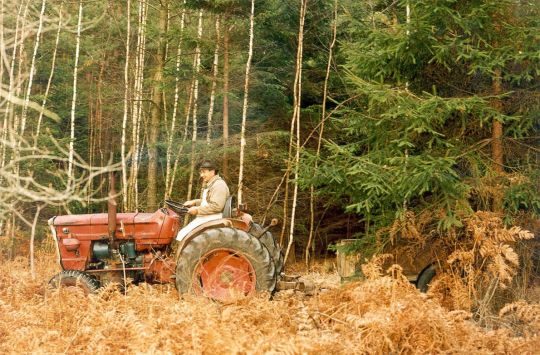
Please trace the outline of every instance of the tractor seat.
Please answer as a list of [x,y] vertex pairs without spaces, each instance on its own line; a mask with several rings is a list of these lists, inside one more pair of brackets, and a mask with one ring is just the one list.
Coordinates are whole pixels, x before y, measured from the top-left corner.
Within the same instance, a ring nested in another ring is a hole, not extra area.
[[223,216],[223,218],[232,218],[232,204],[233,196],[229,196],[226,201],[225,204],[222,214]]

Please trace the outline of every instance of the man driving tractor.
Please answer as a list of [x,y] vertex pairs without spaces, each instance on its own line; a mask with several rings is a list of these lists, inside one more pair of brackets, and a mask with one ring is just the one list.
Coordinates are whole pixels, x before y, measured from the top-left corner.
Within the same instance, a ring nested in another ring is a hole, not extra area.
[[219,171],[217,167],[213,162],[207,160],[202,162],[199,168],[199,173],[203,182],[201,199],[195,199],[184,202],[184,206],[189,207],[188,212],[191,215],[196,216],[195,219],[188,224],[179,231],[176,239],[180,241],[194,229],[205,222],[222,218],[222,213],[227,200],[230,195],[229,189],[225,181],[218,175]]

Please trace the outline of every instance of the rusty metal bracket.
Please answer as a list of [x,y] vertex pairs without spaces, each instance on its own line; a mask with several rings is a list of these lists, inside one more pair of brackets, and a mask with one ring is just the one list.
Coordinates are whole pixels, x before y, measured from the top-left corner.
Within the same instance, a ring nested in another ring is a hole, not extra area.
[[315,294],[317,291],[317,287],[313,283],[306,280],[300,280],[300,276],[291,276],[283,274],[277,282],[276,286],[276,290],[279,291],[288,290],[292,290],[301,292],[305,293],[309,295]]

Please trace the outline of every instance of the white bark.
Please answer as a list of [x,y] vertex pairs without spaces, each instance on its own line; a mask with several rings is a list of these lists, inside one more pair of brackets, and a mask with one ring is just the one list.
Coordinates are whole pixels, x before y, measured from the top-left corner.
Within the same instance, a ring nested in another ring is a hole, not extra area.
[[[54,74],[55,66],[60,35],[60,31],[62,27],[62,18],[63,2],[60,6],[59,13],[58,25],[55,42],[55,46],[53,52],[51,63],[51,69],[47,83],[46,89],[44,95],[42,102],[42,107],[46,107],[49,92]],[[37,123],[36,131],[34,141],[34,146],[37,146],[37,142],[39,138],[43,116],[43,111],[40,111]]]
[[210,145],[212,134],[212,122],[214,107],[216,86],[217,86],[218,65],[219,61],[219,54],[220,32],[220,18],[218,14],[215,22],[216,40],[214,53],[213,70],[212,84],[210,97],[210,101],[207,120],[207,136],[206,140],[208,145]]
[[248,104],[249,82],[249,76],[250,72],[253,48],[253,38],[254,20],[254,16],[255,0],[251,0],[250,26],[249,39],[249,43],[248,58],[246,64],[245,78],[244,85],[244,95],[242,116],[241,133],[240,159],[239,164],[239,176],[237,197],[238,199],[238,204],[242,204],[243,180],[244,158],[245,144],[246,146],[245,134],[247,115]]
[[193,125],[192,129],[191,156],[190,173],[187,196],[187,200],[191,199],[193,187],[193,182],[195,167],[195,152],[197,136],[197,117],[198,95],[198,87],[199,81],[198,77],[200,72],[201,55],[200,46],[200,42],[202,35],[202,21],[203,11],[200,9],[199,14],[197,44],[195,56],[196,56],[195,78],[194,89],[194,98],[192,118]]
[[[178,45],[175,67],[175,88],[173,108],[171,123],[171,127],[169,132],[166,156],[166,160],[165,199],[169,197],[172,190],[172,168],[171,164],[173,140],[176,133],[176,121],[178,109],[180,82],[180,68],[182,53],[182,46],[185,23],[186,7],[185,9],[186,0],[184,0],[181,18],[180,29],[180,37]],[[177,153],[176,157],[178,157]]]
[[301,87],[302,79],[302,67],[303,45],[303,34],[307,4],[307,0],[301,0],[300,21],[298,39],[298,45],[296,66],[295,85],[294,92],[295,90],[295,106],[292,120],[296,122],[296,132],[295,155],[295,175],[293,197],[293,203],[291,211],[291,217],[289,235],[289,240],[284,259],[284,262],[286,262],[292,247],[294,240],[295,214],[297,205],[298,185],[298,175],[300,160],[300,131],[301,101],[302,85]]
[[36,228],[38,221],[39,216],[41,211],[44,206],[42,205],[37,205],[36,210],[33,221],[31,227],[30,248],[30,266],[32,279],[36,279],[35,268],[35,255],[34,251],[35,243],[35,238]]
[[[22,21],[20,31],[20,42],[18,48],[19,53],[17,62],[18,66],[17,75],[14,79],[15,83],[14,90],[14,98],[20,98],[24,80],[23,75],[23,71],[25,59],[25,40],[28,34],[27,34],[30,29],[27,24],[27,20],[28,10],[30,4],[30,0],[26,2],[26,3],[22,18]],[[13,125],[14,130],[10,132],[14,133],[18,132],[20,123],[20,117],[13,108],[11,114],[14,114]],[[12,134],[11,138],[13,141],[14,137]],[[14,60],[15,58],[15,52],[14,50]]]
[[136,52],[135,71],[134,96],[132,114],[132,164],[130,176],[130,187],[131,193],[129,193],[130,198],[128,204],[130,209],[138,210],[138,180],[139,160],[141,149],[140,138],[140,134],[142,115],[142,108],[144,69],[145,48],[146,38],[146,25],[148,4],[143,0],[139,0],[139,22],[137,48]]
[[[16,53],[16,48],[14,48],[11,63],[8,61],[8,57],[5,51],[6,45],[4,35],[4,1],[2,0],[1,3],[1,9],[0,16],[2,16],[0,39],[1,40],[0,47],[2,50],[1,57],[2,55],[1,72],[3,78],[4,71],[4,67],[9,68],[9,84],[7,101],[4,116],[2,134],[2,139],[1,143],[2,149],[0,161],[0,168],[5,167],[6,157],[6,142],[8,137],[8,133],[10,125],[10,109],[13,86],[13,76]],[[19,34],[19,25],[20,15],[23,7],[21,3],[18,11],[16,21],[16,26],[14,35],[16,39]],[[1,84],[4,81],[0,81]]]
[[[5,111],[4,122],[3,142],[1,167],[3,167],[7,158],[6,155],[6,142],[8,138],[8,132],[12,133],[14,129],[9,129],[17,126],[11,122],[11,120],[13,114],[12,101],[15,96],[14,94],[17,78],[14,77],[18,48],[19,41],[18,39],[20,35],[22,37],[20,28],[23,27],[24,20],[21,20],[21,15],[24,7],[24,14],[28,6],[28,1],[25,6],[21,3],[17,14],[15,31],[14,36],[14,43],[11,61],[9,64],[9,82],[7,100]],[[3,46],[7,45],[4,39]],[[9,140],[13,140],[12,134]],[[5,57],[7,61],[7,56],[5,56]]]
[[[337,31],[337,20],[338,0],[334,0],[334,14],[332,26],[332,30],[333,36],[329,48],[328,58],[324,83],[323,88],[323,93],[321,115],[321,119],[315,160],[314,169],[316,171],[318,167],[318,162],[320,154],[322,140],[324,129],[324,124],[326,113],[326,106],[328,87],[328,83],[330,74],[330,70],[333,56],[333,49],[336,43]],[[315,211],[314,210],[314,186],[310,185],[310,227],[308,241],[305,250],[305,261],[306,265],[309,265],[310,253],[310,249],[312,245],[314,234]]]
[[24,133],[26,126],[28,106],[30,98],[32,87],[33,79],[35,72],[35,64],[36,58],[40,43],[41,35],[43,27],[44,14],[45,10],[46,0],[42,0],[41,9],[39,20],[38,28],[36,33],[36,37],[34,45],[28,81],[27,88],[22,109],[21,118],[21,126],[20,133],[21,137],[24,137]]
[[127,19],[126,50],[124,70],[124,110],[122,124],[121,151],[122,181],[122,203],[124,211],[128,209],[128,194],[127,190],[128,186],[127,176],[126,155],[126,137],[127,123],[129,111],[129,62],[130,54],[131,10],[131,0],[127,0]]
[[[168,196],[171,196],[173,187],[175,182],[176,176],[179,160],[187,140],[191,112],[193,101],[194,88],[195,76],[193,76],[190,86],[189,92],[189,96],[187,105],[185,109],[185,114],[184,131],[182,137],[182,141],[179,148],[178,152],[176,153],[175,162],[174,162],[170,181],[168,189]],[[193,67],[195,67],[196,63],[196,58],[194,58]]]
[[81,28],[83,12],[82,0],[79,0],[79,7],[78,20],[76,42],[75,61],[74,65],[73,78],[73,92],[71,110],[70,133],[69,153],[68,164],[68,185],[70,185],[72,179],[73,171],[74,142],[75,140],[75,114],[77,95],[77,85],[78,67],[80,47],[80,40]]

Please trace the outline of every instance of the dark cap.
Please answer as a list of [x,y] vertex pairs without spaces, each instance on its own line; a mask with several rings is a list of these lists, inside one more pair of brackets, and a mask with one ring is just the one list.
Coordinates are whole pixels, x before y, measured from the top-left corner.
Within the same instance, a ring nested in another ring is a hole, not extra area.
[[215,170],[217,174],[218,170],[217,166],[213,162],[209,160],[205,160],[199,165],[199,169],[204,169]]

